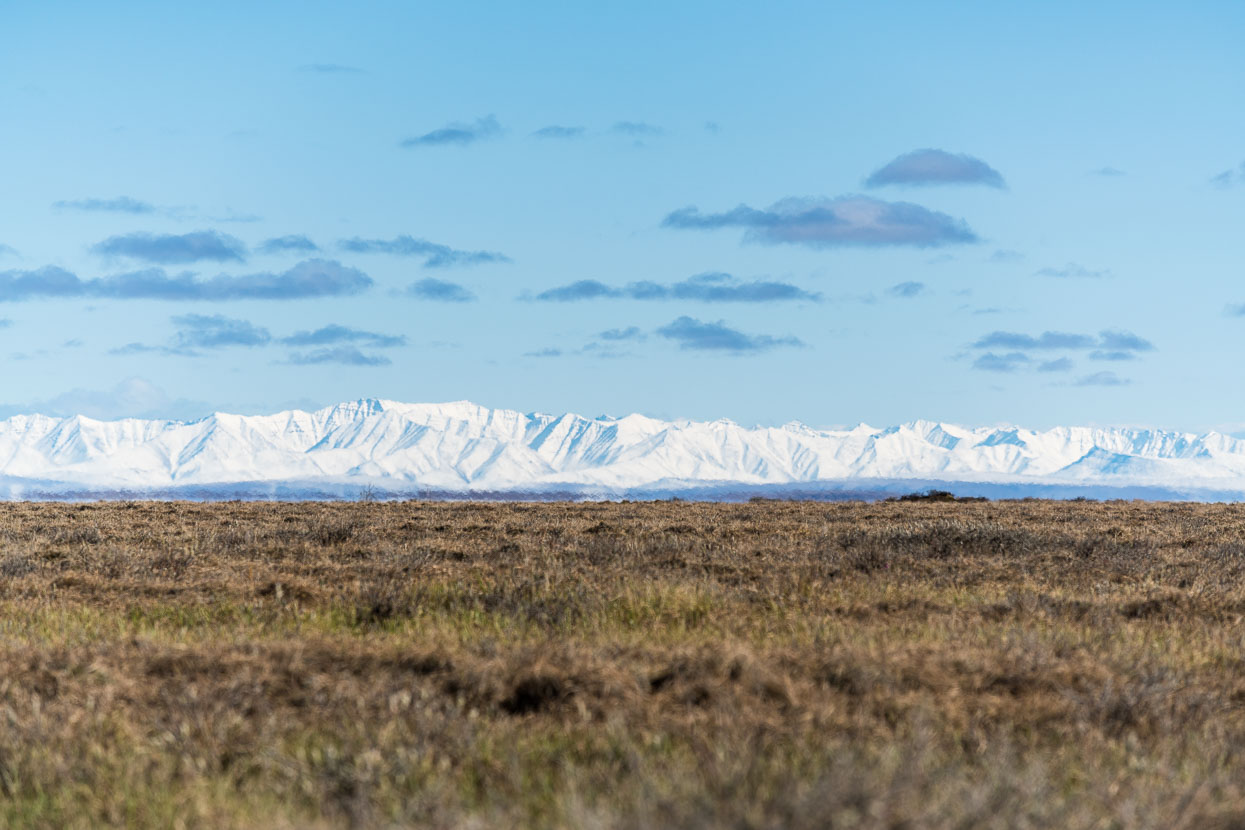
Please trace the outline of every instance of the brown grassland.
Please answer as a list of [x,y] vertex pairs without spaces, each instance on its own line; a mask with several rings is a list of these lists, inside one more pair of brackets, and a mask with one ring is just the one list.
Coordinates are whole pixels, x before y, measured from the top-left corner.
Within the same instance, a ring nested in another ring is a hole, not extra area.
[[1245,828],[1245,507],[1223,505],[1020,502],[487,504],[454,503],[0,504],[0,827],[146,827],[971,828]]

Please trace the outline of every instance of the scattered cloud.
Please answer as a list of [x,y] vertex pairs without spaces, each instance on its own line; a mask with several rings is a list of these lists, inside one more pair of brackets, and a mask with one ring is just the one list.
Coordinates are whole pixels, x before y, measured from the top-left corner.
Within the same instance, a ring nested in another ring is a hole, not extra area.
[[367,71],[355,66],[332,63],[313,63],[301,65],[299,71],[323,74],[362,74]]
[[705,131],[715,134],[721,131],[720,125],[714,121],[706,121],[703,125]]
[[1103,278],[1111,276],[1111,271],[1107,269],[1092,270],[1076,263],[1069,263],[1062,267],[1047,267],[1034,272],[1035,276],[1059,278],[1087,278],[1092,279]]
[[1029,356],[1020,352],[1014,352],[999,354],[988,352],[977,357],[971,366],[977,370],[997,372],[1013,372],[1028,366],[1033,361]]
[[[223,213],[216,215],[205,215],[201,217],[213,222],[230,223],[253,223],[262,221],[263,217],[257,214],[249,213],[243,213],[236,211],[231,208],[227,208]],[[170,214],[176,218],[196,218],[192,216],[179,216],[177,211],[171,209]]]
[[706,230],[730,227],[746,228],[744,241],[771,244],[788,243],[820,248],[840,246],[890,246],[903,245],[927,247],[978,242],[978,238],[964,221],[911,203],[883,201],[864,196],[852,195],[835,198],[786,198],[761,211],[743,204],[725,213],[703,214],[694,206],[674,211],[664,218],[662,225],[667,228]]
[[88,198],[73,200],[63,200],[52,203],[52,208],[59,210],[74,210],[86,212],[109,212],[141,215],[156,213],[156,207],[149,203],[126,196],[120,196],[112,199]]
[[869,176],[865,183],[869,188],[890,185],[913,185],[978,184],[1005,189],[1005,183],[1000,173],[978,158],[965,154],[953,154],[942,150],[926,148],[912,151],[896,158]]
[[1069,371],[1075,366],[1071,358],[1063,357],[1056,359],[1042,362],[1036,367],[1038,372],[1064,372]]
[[644,122],[628,121],[618,121],[610,128],[613,133],[639,138],[662,136],[666,131],[661,127]]
[[599,339],[609,341],[643,340],[647,338],[638,326],[631,326],[626,328],[619,328],[602,331],[596,335]]
[[305,235],[288,235],[280,237],[270,238],[261,243],[256,250],[263,254],[277,254],[290,252],[305,253],[312,253],[317,252],[321,249]]
[[1114,330],[1105,330],[1100,333],[1100,344],[1103,349],[1110,350],[1139,351],[1153,351],[1155,347],[1151,342],[1128,331]]
[[93,246],[91,251],[102,256],[130,258],[157,264],[180,264],[201,261],[211,261],[220,262],[233,261],[241,262],[245,260],[246,248],[242,241],[234,237],[214,231],[199,231],[181,235],[169,234],[135,233],[111,237]]
[[130,417],[139,418],[160,418],[193,419],[212,409],[206,402],[171,397],[162,389],[142,378],[131,377],[106,390],[76,388],[46,400],[19,404],[0,405],[0,417],[36,412],[52,416],[82,415],[103,420],[110,420]]
[[1100,371],[1077,379],[1074,385],[1079,386],[1091,386],[1112,387],[1128,385],[1131,381],[1119,377],[1115,372],[1109,371]]
[[336,364],[354,366],[381,366],[390,365],[392,361],[383,355],[367,355],[354,346],[344,345],[318,349],[308,352],[295,352],[290,354],[286,362],[293,365],[307,365]]
[[10,256],[15,257],[19,255],[19,252],[14,248],[4,244],[0,244],[0,257]]
[[166,345],[150,345],[138,342],[132,342],[110,350],[111,354],[121,355],[138,354],[159,354],[169,356],[199,356],[200,350],[230,347],[258,347],[276,343],[298,347],[322,347],[308,352],[293,352],[287,362],[301,365],[317,363],[339,363],[349,365],[385,365],[390,362],[387,358],[363,355],[357,347],[390,348],[407,345],[405,336],[389,335],[332,324],[313,330],[305,330],[280,338],[274,338],[267,329],[245,320],[216,315],[186,314],[170,318],[176,328],[175,334]]
[[466,146],[481,140],[497,137],[502,133],[502,127],[492,114],[470,123],[455,122],[417,137],[408,138],[400,142],[400,146],[406,148],[453,145]]
[[232,346],[253,347],[267,345],[273,338],[266,328],[256,326],[248,321],[216,315],[186,314],[170,318],[177,328],[172,343],[172,349],[187,352],[200,348],[209,349]]
[[532,137],[544,139],[573,139],[583,137],[586,133],[586,128],[581,126],[573,126],[551,125],[538,129],[531,134]]
[[[1097,336],[1082,334],[1048,331],[1036,336],[1016,332],[996,331],[986,335],[971,344],[973,349],[990,349],[973,360],[973,368],[987,371],[1012,372],[1031,367],[1035,361],[1030,352],[1069,351],[1084,351],[1091,360],[1106,361],[1122,361],[1138,359],[1141,353],[1151,351],[1155,348],[1151,342],[1130,332],[1118,330],[1102,330]],[[1035,369],[1040,372],[1066,372],[1075,367],[1070,357],[1064,356],[1037,362]],[[1107,380],[1114,373],[1100,372],[1088,377],[1098,380],[1079,379],[1076,385],[1121,385]],[[993,349],[1010,350],[1000,354]]]
[[804,346],[801,341],[793,337],[775,337],[767,335],[750,335],[727,326],[724,321],[706,322],[687,316],[682,316],[655,331],[659,336],[674,341],[684,350],[703,350],[739,353],[754,353],[780,346]]
[[606,298],[640,300],[686,300],[710,302],[770,302],[795,300],[820,301],[821,293],[807,291],[789,283],[766,280],[742,282],[726,273],[704,273],[670,285],[648,281],[633,282],[621,287],[613,287],[595,280],[582,280],[540,292],[533,299],[540,301],[564,302]]
[[887,293],[893,296],[903,298],[909,298],[914,297],[924,292],[926,289],[925,283],[914,281],[905,281],[892,286],[887,289]]
[[632,352],[620,350],[608,343],[589,342],[575,353],[601,359],[615,359],[630,356]]
[[1013,250],[1003,249],[997,249],[989,256],[988,261],[994,263],[1012,263],[1021,261],[1025,258],[1023,254]]
[[353,253],[374,253],[424,258],[423,267],[432,268],[511,262],[510,258],[500,253],[489,251],[466,251],[403,234],[390,240],[355,238],[340,240],[338,244],[341,249]]
[[331,324],[312,331],[300,331],[280,339],[281,343],[292,346],[322,346],[345,343],[356,343],[367,347],[382,348],[396,347],[406,345],[407,341],[406,337],[398,335],[389,335],[352,328],[336,324]]
[[83,279],[61,268],[49,266],[33,271],[0,271],[0,302],[53,298],[80,297],[107,299],[152,299],[176,301],[218,301],[248,299],[283,300],[358,294],[372,286],[373,280],[362,272],[329,260],[314,259],[303,261],[283,273],[259,273],[242,276],[221,275],[205,279],[188,272],[172,276],[159,267],[101,278]]
[[622,291],[595,280],[580,280],[572,283],[543,291],[533,298],[538,301],[548,301],[565,302],[625,296]]
[[545,358],[559,357],[563,355],[563,351],[561,349],[553,348],[547,348],[528,352],[523,354],[524,357]]
[[1104,177],[1119,177],[1127,175],[1125,171],[1109,166],[1105,166],[1092,171],[1091,172],[1092,175]]
[[458,283],[429,278],[412,283],[406,290],[406,294],[420,299],[443,302],[457,302],[462,303],[475,301],[478,297],[471,291]]
[[1225,188],[1230,188],[1245,183],[1245,161],[1238,168],[1226,170],[1214,176],[1210,179],[1210,183],[1216,187]]
[[995,331],[980,338],[972,344],[972,348],[1007,348],[1025,350],[1082,349],[1094,347],[1098,342],[1093,336],[1087,335],[1048,331],[1036,337],[1022,333],[1002,331]]
[[180,350],[167,346],[156,346],[144,344],[140,342],[132,342],[109,349],[107,354],[122,356],[136,354],[157,353],[167,355],[196,355],[194,351]]
[[1047,331],[1035,337],[1024,333],[1001,331],[994,331],[978,339],[970,346],[977,349],[1006,348],[1021,351],[1064,350],[1093,350],[1099,354],[1122,352],[1132,353],[1153,351],[1155,347],[1151,342],[1128,331],[1112,330],[1103,330],[1096,336],[1063,332]]

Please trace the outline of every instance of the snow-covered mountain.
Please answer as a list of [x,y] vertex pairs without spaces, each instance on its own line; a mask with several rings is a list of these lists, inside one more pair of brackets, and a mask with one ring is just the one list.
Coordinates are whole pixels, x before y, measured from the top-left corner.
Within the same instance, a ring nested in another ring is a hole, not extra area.
[[748,428],[729,422],[660,421],[642,416],[584,418],[492,410],[471,403],[413,404],[367,399],[321,409],[250,417],[219,413],[191,422],[129,419],[116,421],[24,415],[0,421],[0,497],[145,495],[310,497],[392,493],[406,495],[503,494],[635,497],[687,494],[696,496],[881,494],[933,487],[990,495],[1056,495],[1245,498],[1245,441],[1213,432],[1201,435],[1145,430],[1062,427],[1040,432],[1017,428],[969,428],[923,421],[882,429],[816,430],[795,422],[776,428]]

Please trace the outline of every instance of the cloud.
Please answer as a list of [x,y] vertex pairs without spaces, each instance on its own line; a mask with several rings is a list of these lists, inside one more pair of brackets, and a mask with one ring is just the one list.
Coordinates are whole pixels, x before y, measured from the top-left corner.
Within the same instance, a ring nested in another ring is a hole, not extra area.
[[988,259],[989,262],[996,263],[1009,263],[1022,261],[1025,257],[1018,252],[1013,250],[999,249],[994,251]]
[[534,131],[530,136],[543,139],[573,139],[583,137],[586,132],[586,128],[579,126],[550,125]]
[[502,128],[492,114],[470,123],[455,122],[417,137],[405,139],[399,145],[404,148],[451,145],[466,146],[481,140],[492,138],[501,134]]
[[1107,277],[1112,274],[1109,269],[1092,270],[1076,263],[1069,263],[1060,268],[1050,267],[1042,268],[1034,273],[1035,276],[1062,278],[1089,278],[1093,279]]
[[431,268],[512,262],[510,258],[500,253],[489,251],[466,251],[403,234],[390,240],[380,239],[367,239],[356,237],[339,241],[339,248],[352,253],[375,253],[424,258],[423,267]]
[[212,408],[205,402],[170,397],[166,392],[145,379],[131,377],[106,390],[76,388],[47,400],[18,404],[0,405],[0,417],[36,412],[59,417],[78,415],[104,420],[124,418],[160,418],[191,419],[199,417]]
[[344,343],[358,343],[365,346],[379,348],[396,347],[406,345],[408,339],[399,335],[387,335],[348,327],[336,324],[331,324],[312,331],[300,331],[280,339],[281,343],[293,346],[320,346]]
[[452,282],[429,278],[412,283],[407,287],[406,293],[411,296],[426,300],[445,302],[474,302],[477,298],[473,292],[461,285]]
[[10,271],[0,272],[0,301],[24,300],[33,297],[49,297],[84,296],[84,283],[74,274],[55,266],[47,266],[33,271]]
[[150,299],[174,301],[218,301],[248,299],[285,300],[358,294],[373,285],[372,279],[359,270],[346,267],[335,261],[314,259],[304,261],[279,274],[259,273],[242,276],[221,275],[203,280],[192,273],[170,275],[162,269],[154,268],[101,278],[83,279],[61,268],[49,266],[33,271],[0,271],[0,302],[72,297],[108,299]]
[[643,122],[627,121],[618,121],[610,128],[613,133],[639,138],[646,137],[656,137],[664,134],[665,130],[661,127]]
[[706,230],[729,227],[747,228],[744,242],[801,244],[816,248],[857,245],[864,246],[889,246],[904,245],[927,247],[978,242],[978,238],[964,221],[911,203],[882,201],[866,196],[853,195],[834,198],[786,198],[761,211],[743,204],[725,213],[703,214],[694,206],[671,212],[661,223],[666,228]]
[[681,350],[695,350],[724,351],[736,353],[758,352],[781,346],[804,346],[801,341],[793,337],[774,337],[767,335],[750,335],[726,326],[724,321],[706,322],[687,316],[681,316],[667,325],[657,329],[655,333],[678,344]]
[[209,349],[232,346],[253,347],[267,345],[273,338],[266,328],[256,326],[248,321],[216,315],[187,314],[171,317],[172,322],[179,328],[172,341],[172,349],[187,352],[200,348]]
[[391,359],[381,355],[367,355],[354,346],[336,346],[336,347],[316,349],[310,352],[292,352],[286,362],[293,365],[304,365],[337,364],[355,366],[383,366],[391,364]]
[[563,355],[562,349],[552,348],[546,348],[538,350],[527,352],[522,355],[525,357],[545,358],[558,357]]
[[1216,175],[1210,179],[1210,183],[1216,187],[1225,188],[1229,188],[1240,184],[1245,183],[1245,161],[1238,168],[1226,170]]
[[323,74],[364,74],[366,70],[354,66],[331,63],[313,63],[301,65],[299,71]]
[[1074,385],[1079,386],[1094,386],[1111,387],[1127,385],[1131,382],[1127,379],[1123,379],[1111,371],[1100,371],[1077,379]]
[[20,253],[14,248],[8,245],[0,244],[0,257],[9,256],[17,257]]
[[119,256],[159,264],[177,264],[201,261],[245,261],[246,246],[237,238],[214,231],[199,231],[181,235],[138,233],[111,237],[93,246],[91,251],[104,256]]
[[1013,352],[1002,354],[997,354],[993,352],[988,352],[977,357],[972,364],[972,368],[979,370],[997,372],[1014,372],[1029,365],[1032,361],[1030,357],[1020,352]]
[[729,274],[719,273],[705,273],[668,285],[647,281],[632,282],[622,287],[612,287],[595,280],[582,280],[566,285],[548,289],[534,296],[533,300],[545,302],[565,302],[606,298],[640,300],[686,300],[710,302],[769,302],[795,300],[819,301],[822,294],[807,291],[789,283],[765,280],[741,282]]
[[909,298],[917,296],[925,291],[926,287],[924,283],[915,281],[905,281],[892,286],[887,289],[887,293],[893,296],[904,298]]
[[310,253],[317,252],[321,249],[305,235],[288,235],[280,237],[270,238],[261,243],[257,249],[261,254],[276,254],[289,252]]
[[1100,344],[1103,349],[1110,350],[1139,351],[1153,351],[1155,347],[1151,342],[1128,331],[1114,330],[1105,330],[1100,333]]
[[1105,166],[1090,172],[1094,175],[1104,177],[1119,177],[1127,175],[1126,172],[1110,166]]
[[[1151,342],[1130,332],[1118,330],[1103,330],[1096,336],[1063,332],[1047,331],[1036,337],[1023,333],[1003,331],[994,331],[978,339],[970,347],[979,349],[1004,348],[1020,351],[1051,350],[1094,350],[1094,354],[1149,352],[1155,349]],[[1099,357],[1097,359],[1121,359]]]
[[62,200],[53,203],[52,208],[59,210],[74,210],[86,212],[105,212],[124,213],[140,215],[154,213],[156,209],[155,205],[126,196],[122,196],[110,199],[88,198],[73,200]]
[[596,335],[599,339],[610,341],[642,340],[647,339],[640,328],[636,326],[631,326],[624,329],[611,329],[600,332]]
[[534,299],[538,301],[547,301],[564,302],[625,296],[622,291],[595,280],[580,280],[569,284],[546,290],[536,295]]
[[995,331],[980,338],[972,344],[972,348],[1006,348],[1022,350],[1077,349],[1093,348],[1098,342],[1094,337],[1087,335],[1048,331],[1037,337],[1021,333],[1001,331]]
[[1070,371],[1074,366],[1073,361],[1066,357],[1056,359],[1042,362],[1037,367],[1037,371],[1042,372],[1059,372]]
[[890,185],[912,185],[979,184],[999,188],[1006,188],[1002,175],[981,160],[966,154],[953,154],[942,150],[926,148],[912,151],[896,158],[869,176],[865,183],[869,188]]
[[1092,360],[1103,361],[1121,361],[1136,360],[1138,356],[1135,352],[1127,351],[1118,351],[1096,350],[1089,353],[1088,357]]

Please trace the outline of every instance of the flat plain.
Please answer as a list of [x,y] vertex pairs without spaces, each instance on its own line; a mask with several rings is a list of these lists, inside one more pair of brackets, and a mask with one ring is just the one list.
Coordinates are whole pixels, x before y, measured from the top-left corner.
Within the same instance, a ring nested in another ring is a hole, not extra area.
[[875,503],[189,503],[7,504],[0,507],[0,827],[97,827],[1024,828],[1243,828],[1245,816],[1245,506],[1118,502],[911,502]]

